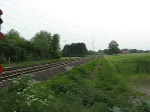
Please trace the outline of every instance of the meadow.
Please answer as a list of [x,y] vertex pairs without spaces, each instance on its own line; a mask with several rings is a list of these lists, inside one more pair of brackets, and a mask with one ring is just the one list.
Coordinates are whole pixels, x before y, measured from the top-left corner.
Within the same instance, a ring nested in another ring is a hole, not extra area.
[[[90,62],[79,67],[75,67],[75,68],[63,74],[55,76],[48,80],[44,82],[38,82],[33,79],[30,75],[26,75],[19,78],[9,87],[4,90],[0,92],[0,111],[3,112],[43,112],[41,111],[48,112],[149,112],[150,110],[149,100],[144,96],[146,95],[142,93],[134,90],[132,87],[138,84],[141,85],[145,84],[144,82],[149,80],[150,71],[149,70],[150,54],[127,54],[129,55],[106,56],[96,59]],[[137,105],[135,103],[135,99],[139,99],[141,102]]]
[[149,82],[150,85],[150,54],[148,53],[146,54],[130,54],[114,56],[113,57],[111,56],[105,56],[105,59],[108,61],[109,65],[112,69],[114,74],[123,81],[127,82],[128,85],[133,85],[138,84],[140,85],[147,84],[143,82]]

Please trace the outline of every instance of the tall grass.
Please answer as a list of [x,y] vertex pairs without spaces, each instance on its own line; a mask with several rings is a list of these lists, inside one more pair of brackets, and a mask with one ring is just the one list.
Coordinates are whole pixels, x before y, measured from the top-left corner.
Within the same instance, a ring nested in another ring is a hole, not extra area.
[[132,82],[136,83],[134,82],[140,83],[141,81],[150,80],[150,54],[146,53],[148,54],[130,54],[126,55],[110,56],[106,56],[105,59],[110,63],[108,64],[112,67],[110,68],[113,69],[113,73],[115,73],[118,78],[120,78],[128,83],[129,83],[129,79],[131,83]]
[[[131,88],[135,88],[140,91],[143,91],[142,93],[145,93],[146,89],[145,88],[149,89],[150,81],[150,54],[130,54],[126,55],[110,56],[105,56],[105,59],[108,64],[108,65],[110,68],[112,73],[110,74],[114,74],[115,77],[124,83],[129,87]],[[150,99],[146,99],[148,98],[147,95],[143,94],[141,98],[138,95],[138,99],[140,100],[144,100],[141,102],[141,106],[139,106],[140,108],[139,107],[140,112],[149,112],[150,110]],[[139,88],[140,86],[140,90]],[[143,90],[144,88],[144,91]],[[148,93],[148,90],[147,91]]]

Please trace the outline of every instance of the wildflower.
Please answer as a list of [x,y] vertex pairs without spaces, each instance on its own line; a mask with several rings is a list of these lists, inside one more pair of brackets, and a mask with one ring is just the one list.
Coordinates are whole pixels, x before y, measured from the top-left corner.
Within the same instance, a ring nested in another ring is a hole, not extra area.
[[22,92],[17,92],[18,95],[22,94],[20,93]]

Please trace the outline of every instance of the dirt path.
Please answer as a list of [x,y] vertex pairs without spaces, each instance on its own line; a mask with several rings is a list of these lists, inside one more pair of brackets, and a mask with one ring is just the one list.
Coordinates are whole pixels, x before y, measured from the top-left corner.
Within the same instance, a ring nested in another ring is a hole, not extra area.
[[139,83],[135,85],[134,84],[133,89],[144,94],[146,98],[149,98],[150,100],[150,79],[148,79],[143,81],[137,82]]
[[142,100],[149,99],[150,99],[150,81],[143,81],[145,82],[140,82],[140,83],[135,85],[131,87],[134,91],[142,93],[144,95],[140,96],[132,97],[132,101],[135,106],[139,106],[141,104]]
[[96,74],[97,75],[99,67],[100,67],[100,61],[96,66],[95,70],[93,72],[93,78]]
[[146,84],[142,85],[144,84],[140,85],[137,85],[133,87],[133,89],[139,92],[143,93],[145,98],[149,98],[150,100],[150,85],[144,85]]

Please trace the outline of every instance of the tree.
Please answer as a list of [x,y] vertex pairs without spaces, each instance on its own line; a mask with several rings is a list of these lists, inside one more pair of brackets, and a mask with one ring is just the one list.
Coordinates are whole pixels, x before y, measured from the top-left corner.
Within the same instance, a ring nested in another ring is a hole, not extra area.
[[50,54],[52,49],[50,44],[52,40],[52,38],[51,33],[50,33],[46,31],[41,31],[35,34],[35,35],[31,40],[31,41],[34,46],[34,52],[33,50],[34,54],[34,57],[41,58],[46,58],[50,57]]
[[67,44],[68,45],[65,45],[62,51],[62,55],[65,57],[70,57],[71,56],[70,52],[71,54],[71,45]]
[[88,55],[93,55],[93,51],[91,50],[89,50],[88,53]]
[[[8,62],[9,57],[12,63],[13,62],[17,62],[29,60],[34,60],[47,59],[52,58],[52,55],[54,55],[53,58],[58,58],[59,55],[60,57],[60,51],[59,38],[60,38],[58,34],[55,34],[53,37],[50,32],[45,31],[41,31],[35,34],[35,36],[30,40],[25,40],[20,34],[20,33],[13,29],[12,29],[5,34],[4,33],[4,37],[0,42],[0,63],[4,63]],[[52,54],[52,51],[54,51],[54,54]]]
[[83,43],[73,43],[70,45],[65,45],[63,49],[63,56],[72,57],[72,56],[75,57],[77,56],[78,58],[78,56],[81,57],[85,56],[88,52],[88,51],[85,44]]
[[109,44],[108,51],[109,49],[109,52],[111,55],[118,54],[120,50],[118,47],[120,45],[114,40],[112,40]]
[[0,53],[0,57],[6,58],[4,59],[7,60],[8,60],[10,57],[11,61],[24,61],[25,59],[24,49],[23,46],[26,40],[22,37],[21,36],[16,30],[12,29],[9,31],[7,31],[9,32],[5,34],[3,39],[0,43],[0,49],[1,47]]
[[105,49],[103,50],[104,54],[109,54],[109,53],[108,49]]
[[98,50],[97,54],[98,53],[99,54],[103,54],[103,51],[102,50]]
[[53,58],[57,58],[57,59],[61,57],[60,46],[59,41],[60,43],[60,35],[58,34],[54,34],[51,42],[51,47],[52,51],[51,49],[52,56]]

